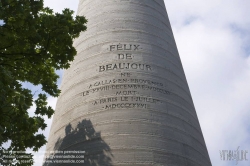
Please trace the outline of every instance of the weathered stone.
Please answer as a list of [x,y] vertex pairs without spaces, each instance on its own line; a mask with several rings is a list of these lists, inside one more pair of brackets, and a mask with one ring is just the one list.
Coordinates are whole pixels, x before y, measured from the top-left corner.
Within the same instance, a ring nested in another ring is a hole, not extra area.
[[[163,0],[80,0],[78,14],[86,16],[88,20],[88,30],[73,42],[77,49],[78,53],[70,69],[64,72],[61,88],[62,92],[58,100],[47,146],[47,151],[85,151],[84,158],[86,166],[136,166],[148,165],[163,166],[211,166],[211,164],[196,113],[183,69],[172,32]],[[72,163],[67,165],[77,165]]]

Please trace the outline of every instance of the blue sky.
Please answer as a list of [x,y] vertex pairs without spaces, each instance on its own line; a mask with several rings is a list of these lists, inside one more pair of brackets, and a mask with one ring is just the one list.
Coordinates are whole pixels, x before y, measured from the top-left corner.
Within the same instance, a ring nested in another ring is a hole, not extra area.
[[2,20],[0,20],[0,25],[3,25],[4,23],[4,21]]
[[[236,150],[240,145],[240,150],[248,150],[247,161],[238,162],[238,166],[249,166],[250,162],[250,123],[249,119],[250,115],[250,44],[250,9],[250,0],[236,0],[232,1],[224,0],[165,0],[166,7],[168,12],[174,35],[189,85],[209,153],[213,165],[227,166],[236,165],[233,161],[228,162],[220,160],[220,150]],[[77,10],[78,0],[45,0],[45,4],[59,13],[63,8],[67,7],[73,10]],[[45,148],[44,146],[36,156],[36,166],[41,165],[42,158]],[[49,104],[55,107],[56,99],[49,97]],[[43,132],[47,137],[49,133],[49,127]],[[47,120],[49,126],[52,120]]]

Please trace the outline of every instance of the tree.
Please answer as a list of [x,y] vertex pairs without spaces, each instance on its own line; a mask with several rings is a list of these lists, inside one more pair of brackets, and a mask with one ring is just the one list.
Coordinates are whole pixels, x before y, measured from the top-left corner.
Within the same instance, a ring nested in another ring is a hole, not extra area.
[[[79,36],[80,32],[86,30],[85,23],[88,21],[82,16],[77,16],[73,19],[73,11],[66,9],[59,13],[54,13],[53,10],[44,7],[43,0],[0,0],[0,20],[4,21],[4,25],[0,25],[0,146],[10,140],[10,145],[7,149],[1,148],[3,155],[5,149],[13,154],[16,151],[25,151],[28,147],[38,152],[38,149],[46,143],[44,135],[37,133],[39,129],[44,130],[47,126],[42,116],[52,117],[54,110],[47,106],[47,94],[57,98],[60,92],[56,84],[59,77],[54,70],[69,68],[70,64],[76,54],[76,50],[73,46],[73,39]],[[23,82],[28,82],[34,85],[41,85],[42,89],[42,93],[35,99],[30,89],[21,87]],[[17,158],[13,158],[10,165],[32,165],[32,162],[23,164]],[[34,104],[36,105],[35,116],[30,117],[27,110]],[[0,161],[4,165],[3,156]]]

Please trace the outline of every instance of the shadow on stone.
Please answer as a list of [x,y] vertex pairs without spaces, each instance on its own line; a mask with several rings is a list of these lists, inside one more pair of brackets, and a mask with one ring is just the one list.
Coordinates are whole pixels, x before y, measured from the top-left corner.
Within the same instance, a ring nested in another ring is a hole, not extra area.
[[[44,166],[52,166],[56,165],[71,166],[77,165],[90,166],[112,166],[112,159],[113,155],[112,154],[109,146],[102,140],[100,132],[96,132],[90,120],[83,120],[77,124],[76,128],[73,128],[71,124],[68,124],[65,128],[65,138],[59,138],[55,144],[54,149],[57,153],[51,156],[51,158],[46,159]],[[59,161],[62,164],[55,163]],[[84,161],[84,163],[77,163]],[[68,163],[62,163],[66,161]],[[78,158],[74,158],[74,156],[77,157]],[[84,154],[84,158],[83,157]]]

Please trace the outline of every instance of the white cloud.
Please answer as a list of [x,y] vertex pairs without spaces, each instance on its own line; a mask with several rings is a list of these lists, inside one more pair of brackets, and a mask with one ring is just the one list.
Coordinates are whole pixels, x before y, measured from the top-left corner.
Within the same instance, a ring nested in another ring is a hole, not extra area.
[[[249,49],[250,20],[245,16],[250,15],[249,7],[250,1],[236,1],[214,0],[210,1],[186,0],[179,0],[173,1],[165,0],[175,37],[194,101],[211,159],[213,165],[235,165],[235,162],[229,162],[221,161],[219,150],[236,150],[239,145],[241,150],[246,150],[250,151],[250,146],[248,141],[250,138],[250,124],[249,120],[250,114],[250,64]],[[241,161],[238,165],[244,166],[249,165],[249,161]],[[248,159],[250,157],[248,152]]]

